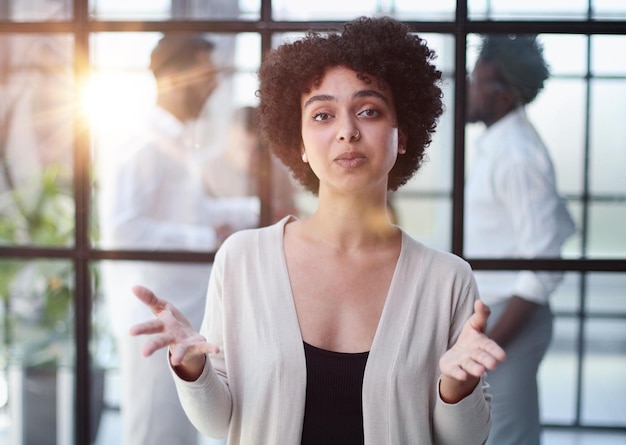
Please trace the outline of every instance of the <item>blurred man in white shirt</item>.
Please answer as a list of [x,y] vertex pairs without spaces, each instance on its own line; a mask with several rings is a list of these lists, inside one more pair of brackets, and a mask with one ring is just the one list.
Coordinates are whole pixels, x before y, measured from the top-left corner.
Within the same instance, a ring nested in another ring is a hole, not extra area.
[[[483,122],[487,128],[477,142],[477,152],[465,186],[465,255],[469,258],[559,258],[563,244],[576,230],[563,200],[557,192],[554,168],[546,147],[526,116],[525,105],[534,100],[549,75],[542,51],[535,36],[485,36],[477,61],[469,80],[467,118],[470,123]],[[481,298],[493,309],[487,333],[506,350],[507,359],[486,376],[492,395],[492,428],[488,445],[536,445],[540,443],[540,425],[538,401],[537,371],[551,340],[553,319],[548,299],[563,277],[563,273],[531,271],[490,272],[477,271],[476,276]]]
[[[257,198],[209,198],[204,192],[201,168],[202,163],[193,128],[207,100],[217,86],[217,69],[212,60],[213,44],[197,35],[165,35],[152,52],[150,68],[157,82],[157,104],[146,120],[137,130],[132,143],[123,151],[113,172],[104,178],[101,205],[102,246],[116,249],[214,251],[232,231],[258,225],[259,210]],[[122,411],[124,445],[153,445],[158,443],[184,445],[197,445],[198,433],[188,420],[179,403],[164,351],[147,358],[141,355],[142,340],[127,334],[130,326],[151,316],[132,294],[130,288],[137,284],[150,285],[158,294],[170,299],[198,329],[203,312],[210,270],[210,264],[125,261],[106,264],[103,268],[103,283],[109,304],[112,327],[117,337],[122,381]]]

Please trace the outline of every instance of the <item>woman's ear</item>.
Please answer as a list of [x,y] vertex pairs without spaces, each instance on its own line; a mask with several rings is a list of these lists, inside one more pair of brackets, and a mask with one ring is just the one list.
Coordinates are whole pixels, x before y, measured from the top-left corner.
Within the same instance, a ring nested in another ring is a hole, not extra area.
[[406,147],[407,139],[405,133],[402,129],[398,129],[398,153],[401,154],[405,154],[407,149]]

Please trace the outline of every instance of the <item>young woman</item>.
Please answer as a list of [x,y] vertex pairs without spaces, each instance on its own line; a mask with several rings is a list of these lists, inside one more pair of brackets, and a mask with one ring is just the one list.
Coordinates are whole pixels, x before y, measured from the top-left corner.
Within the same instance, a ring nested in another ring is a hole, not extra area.
[[489,310],[479,302],[470,266],[458,257],[426,247],[389,222],[386,193],[401,186],[418,170],[441,110],[440,74],[431,63],[434,53],[404,25],[390,18],[361,18],[347,24],[341,33],[309,34],[302,40],[281,46],[266,57],[260,71],[261,130],[267,144],[306,188],[318,195],[318,207],[312,216],[298,220],[289,216],[270,227],[239,232],[231,236],[217,253],[210,281],[202,332],[194,332],[179,311],[141,286],[134,289],[137,296],[151,308],[157,319],[133,327],[132,335],[153,334],[143,350],[146,355],[167,346],[181,401],[194,425],[211,436],[228,436],[228,444],[482,444],[487,438],[490,424],[489,399],[481,376],[504,358],[503,350],[483,334]]

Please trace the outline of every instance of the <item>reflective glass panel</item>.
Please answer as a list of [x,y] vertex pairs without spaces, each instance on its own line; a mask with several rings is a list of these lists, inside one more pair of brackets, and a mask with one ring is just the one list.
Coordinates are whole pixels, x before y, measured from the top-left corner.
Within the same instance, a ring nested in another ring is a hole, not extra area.
[[454,39],[448,35],[420,34],[430,48],[434,50],[437,56],[434,61],[435,66],[442,72],[443,81],[441,87],[443,93],[444,111],[439,121],[431,143],[426,149],[426,155],[425,162],[410,182],[401,188],[399,194],[403,191],[422,191],[451,193],[452,185],[454,106]]
[[91,376],[91,385],[92,435],[95,439],[94,443],[103,445],[122,442],[121,425],[119,418],[120,400],[119,355],[112,329],[112,319],[115,315],[105,296],[104,287],[102,280],[102,263],[97,263],[91,266],[92,289],[93,289],[91,338],[90,345],[92,371]]
[[131,1],[119,0],[90,0],[90,10],[92,17],[101,20],[167,20],[171,19],[180,20],[258,20],[260,8],[260,0],[192,0],[188,1],[172,0],[135,0]]
[[[586,48],[584,39],[577,36],[552,36],[538,35],[537,40],[550,73],[534,99],[524,106],[526,118],[545,146],[554,169],[557,193],[568,200],[568,210],[579,228],[582,214],[575,203],[583,190],[585,171],[586,85],[585,81],[586,59],[585,55],[575,57],[573,61],[568,61],[562,56],[563,52],[577,54]],[[513,113],[504,115],[494,106],[504,93],[510,92],[511,85],[524,85],[532,79],[532,69],[527,66],[523,70],[517,71],[495,68],[495,63],[474,72],[474,67],[481,48],[481,37],[470,33],[467,40],[468,73],[471,73],[468,84],[468,120],[473,121],[466,126],[466,170],[469,180],[465,183],[470,191],[469,202],[475,203],[474,207],[466,207],[466,212],[474,211],[481,206],[495,206],[500,198],[501,187],[490,188],[489,182],[478,179],[490,174],[493,179],[498,173],[497,163],[504,159],[495,138],[504,136],[502,130],[498,131],[500,122],[509,125],[507,135],[519,134],[517,138],[508,140],[506,144],[514,144],[525,139],[519,135],[523,133],[529,137],[533,130],[521,132],[524,125],[512,119]],[[580,236],[570,236],[561,253],[578,257],[581,253]],[[505,67],[513,66],[507,59],[506,52],[499,57]],[[479,194],[496,197],[490,200],[479,198]],[[478,154],[478,146],[483,146],[484,153],[493,154]],[[503,43],[494,43],[493,48],[502,47]]]
[[[626,320],[600,319],[589,319],[585,323],[585,354],[583,363],[582,422],[591,424],[626,427],[626,400],[623,396],[626,392],[626,382],[624,378],[624,371],[626,367]],[[596,289],[591,292],[595,293]]]
[[606,257],[619,258],[626,256],[626,237],[624,237],[624,227],[626,227],[626,206],[621,202],[600,202],[592,203],[589,207],[588,257]]
[[0,335],[2,352],[0,356],[0,437],[8,437],[10,443],[50,443],[50,437],[56,437],[56,443],[69,443],[73,432],[74,404],[72,397],[74,378],[73,368],[74,360],[74,280],[72,263],[60,260],[12,261],[4,259],[0,261]]
[[419,194],[402,194],[396,191],[396,196],[393,197],[392,204],[395,209],[397,224],[405,230],[411,236],[429,246],[448,251],[451,249],[451,198],[445,195],[432,197],[427,194],[423,197]]
[[591,313],[609,314],[626,317],[626,295],[624,291],[626,288],[626,274],[618,273],[594,273],[588,275],[587,281],[588,297],[586,303],[586,310]]
[[587,45],[587,36],[576,35],[542,34],[541,38],[543,45],[545,57],[549,62],[550,73],[553,77],[572,76],[584,76],[587,71],[588,56]]
[[[100,33],[92,36],[92,75],[85,98],[94,136],[94,163],[98,176],[96,195],[100,227],[100,239],[93,241],[109,248],[141,248],[173,250],[213,250],[219,244],[223,229],[229,231],[258,225],[260,204],[257,197],[259,145],[256,130],[255,109],[257,84],[256,73],[260,60],[260,38],[258,34],[208,34],[201,36],[216,45],[211,57],[217,69],[216,87],[199,107],[197,118],[175,117],[177,102],[190,111],[207,82],[190,82],[170,93],[175,77],[167,73],[159,83],[149,68],[151,54],[161,37],[161,33]],[[141,169],[151,177],[140,182],[133,169]],[[135,215],[126,219],[127,211]]]
[[573,273],[566,273],[563,280],[550,297],[551,306],[554,313],[562,313],[570,315],[573,315],[579,312],[581,307],[580,288],[580,274],[572,272]]
[[624,20],[626,17],[626,4],[621,0],[592,0],[592,17],[596,19],[611,20]]
[[72,16],[73,0],[3,0],[0,4],[0,19],[19,22],[63,21],[71,19]]
[[576,416],[577,380],[577,349],[578,323],[576,319],[563,318],[554,320],[553,337],[552,342],[539,368],[538,377],[541,422],[545,423],[573,424]]
[[74,204],[72,186],[72,141],[75,110],[74,90],[73,37],[62,34],[0,35],[0,45],[5,50],[0,61],[0,89],[3,99],[0,103],[0,217],[0,243],[23,245],[68,245],[73,243],[74,225]]
[[529,0],[522,2],[515,0],[468,0],[468,13],[470,18],[476,20],[484,20],[488,19],[499,20],[518,20],[522,19],[555,20],[559,19],[566,20],[577,20],[586,18],[587,14],[587,0],[552,0],[548,2],[540,0]]
[[624,293],[626,286],[626,273],[594,273],[587,276],[587,302],[586,307],[589,317],[585,324],[585,353],[583,376],[583,402],[582,416],[585,422],[602,425],[626,426],[626,402],[622,396],[626,391],[623,375],[626,368],[626,297]]
[[424,0],[369,0],[365,1],[347,0],[340,2],[325,0],[314,2],[296,2],[285,0],[272,0],[274,20],[297,20],[301,21],[318,20],[350,20],[358,16],[387,15],[403,20],[417,20],[421,21],[436,20],[454,20],[456,4],[454,0],[444,0],[436,2]]
[[613,75],[622,77],[626,77],[626,62],[625,58],[620,56],[626,51],[626,36],[620,35],[597,35],[591,37],[591,70],[594,75],[602,76]]
[[619,79],[593,79],[591,85],[590,147],[591,151],[590,162],[590,187],[593,194],[604,195],[611,195],[621,199],[626,198],[626,179],[623,173],[623,168],[626,164],[626,129],[621,118],[626,112],[626,77]]

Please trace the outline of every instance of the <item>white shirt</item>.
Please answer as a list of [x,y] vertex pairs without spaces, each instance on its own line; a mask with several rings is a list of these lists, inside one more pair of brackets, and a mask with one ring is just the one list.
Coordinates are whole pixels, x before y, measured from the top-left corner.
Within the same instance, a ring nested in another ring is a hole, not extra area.
[[[559,258],[564,241],[575,232],[575,226],[563,200],[557,192],[554,169],[547,149],[526,116],[524,108],[520,107],[490,126],[478,140],[476,157],[465,186],[465,255],[469,258]],[[546,303],[550,294],[562,279],[563,273],[535,272],[531,271],[491,272],[476,271],[475,274],[481,297],[488,304],[496,303],[515,295],[540,304]]]
[[[236,229],[252,227],[258,224],[258,198],[208,198],[204,193],[200,170],[201,164],[198,151],[194,144],[192,127],[184,125],[163,109],[155,108],[121,157],[114,170],[102,178],[101,213],[102,246],[106,248],[156,250],[183,250],[210,251],[217,248],[217,239],[214,225],[229,224]],[[134,284],[146,285],[159,296],[172,302],[198,327],[200,322],[210,270],[209,264],[148,262],[129,261],[109,264],[103,269],[105,290],[112,304],[112,320],[116,331],[126,333],[129,326],[140,321],[149,320],[152,316],[129,290]]]

